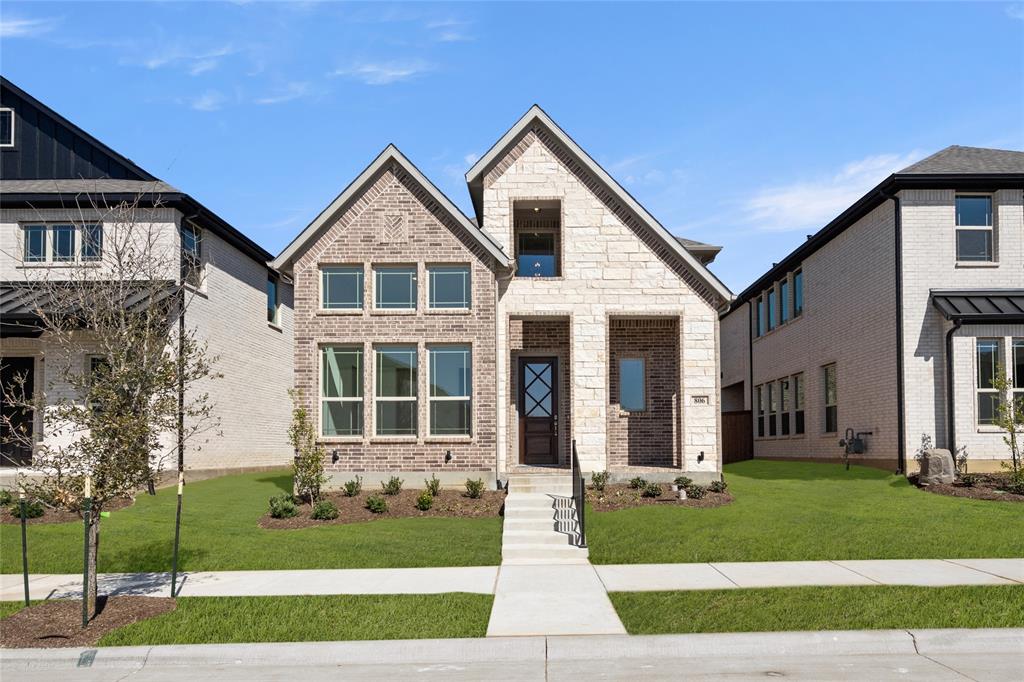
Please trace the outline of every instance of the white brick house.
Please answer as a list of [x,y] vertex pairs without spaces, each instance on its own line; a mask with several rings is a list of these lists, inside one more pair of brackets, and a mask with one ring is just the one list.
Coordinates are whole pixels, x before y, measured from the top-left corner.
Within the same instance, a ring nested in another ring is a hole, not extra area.
[[[34,391],[53,399],[69,390],[57,377],[53,346],[37,327],[33,308],[23,300],[26,280],[39,275],[58,279],[65,263],[80,264],[85,257],[85,229],[102,229],[109,207],[121,202],[138,202],[147,224],[136,226],[156,236],[155,254],[166,253],[176,266],[188,249],[182,235],[196,236],[194,251],[199,265],[185,324],[207,343],[209,355],[217,358],[215,369],[224,376],[207,385],[221,432],[190,443],[184,458],[188,469],[216,470],[286,464],[293,455],[286,439],[290,416],[288,390],[292,384],[292,288],[267,267],[271,255],[190,196],[159,180],[5,79],[0,79],[0,116],[4,117],[0,149],[0,363],[6,383],[14,372],[29,375]],[[3,465],[30,464],[32,454],[3,434]],[[42,415],[32,415],[31,424],[36,442],[54,439],[56,434],[44,433]],[[89,363],[90,348],[86,339],[74,362]],[[173,267],[167,278],[182,277],[182,267]],[[271,305],[270,296],[276,287],[277,302]],[[95,257],[102,264],[102,247]]]
[[992,401],[1012,396],[995,396],[987,386],[998,364],[1015,384],[1015,395],[1024,395],[1024,152],[952,146],[890,176],[742,292],[722,319],[723,410],[749,411],[754,457],[835,460],[845,456],[839,442],[849,430],[863,435],[864,452],[851,454],[851,460],[900,471],[915,470],[914,455],[926,435],[937,447],[966,448],[970,470],[991,470],[1009,455],[999,433],[991,423]]

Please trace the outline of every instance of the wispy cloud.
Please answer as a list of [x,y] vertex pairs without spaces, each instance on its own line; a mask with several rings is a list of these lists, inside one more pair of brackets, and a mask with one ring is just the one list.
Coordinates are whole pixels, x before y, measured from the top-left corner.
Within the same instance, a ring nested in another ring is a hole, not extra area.
[[237,48],[230,44],[221,45],[205,50],[197,51],[193,46],[180,43],[172,43],[154,48],[147,47],[145,56],[126,59],[125,63],[140,65],[149,70],[153,70],[169,67],[181,67],[191,75],[198,75],[212,70],[218,67],[222,59],[238,52]]
[[1024,3],[1015,3],[1007,6],[1005,11],[1007,16],[1012,19],[1024,21]]
[[328,75],[353,78],[369,85],[385,85],[410,79],[434,69],[433,65],[418,59],[406,61],[360,62],[348,67],[340,68]]
[[310,83],[305,81],[296,81],[289,83],[282,89],[272,94],[256,99],[255,103],[262,105],[273,105],[287,102],[307,96],[312,94],[312,87]]
[[471,152],[467,154],[463,157],[463,160],[466,165],[470,167],[478,161],[480,157],[479,154]]
[[434,34],[434,39],[439,42],[468,42],[476,39],[467,32],[470,22],[453,18],[446,18],[448,19],[435,20],[427,22],[425,27]]
[[34,19],[5,16],[0,19],[0,38],[29,38],[38,36],[52,30],[59,21],[59,18],[34,18]]
[[890,174],[921,158],[923,154],[917,150],[906,153],[890,153],[871,156],[845,164],[838,171],[815,178],[758,189],[742,206],[743,221],[753,225],[755,230],[772,232],[819,228],[852,204],[866,191]]
[[222,108],[227,100],[224,94],[216,90],[208,90],[201,95],[193,98],[188,102],[191,108],[198,111],[209,112],[216,111]]

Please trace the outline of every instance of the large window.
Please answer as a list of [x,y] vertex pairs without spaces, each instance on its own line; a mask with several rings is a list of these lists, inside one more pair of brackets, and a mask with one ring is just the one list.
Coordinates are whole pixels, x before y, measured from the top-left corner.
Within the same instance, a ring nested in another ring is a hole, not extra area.
[[75,260],[76,242],[76,228],[72,225],[55,225],[51,227],[51,250],[53,262],[72,262]]
[[955,200],[957,261],[968,262],[987,262],[994,261],[994,252],[992,200],[991,196],[957,196]]
[[838,429],[837,400],[837,372],[835,363],[823,367],[824,383],[824,401],[825,407],[824,420],[825,432],[830,433],[836,433]]
[[802,373],[792,376],[792,388],[794,396],[794,433],[798,435],[805,433],[804,390],[804,378]]
[[361,309],[363,305],[363,295],[364,273],[362,266],[326,266],[321,268],[321,308],[330,310],[337,309]]
[[797,270],[793,277],[793,316],[798,318],[802,313],[804,304],[803,299],[803,280],[802,271]]
[[773,383],[767,383],[767,391],[769,412],[768,425],[769,427],[768,436],[776,436],[778,433],[777,419],[778,407],[778,393]]
[[429,348],[429,408],[430,432],[431,436],[471,435],[471,410],[472,378],[471,349],[467,346],[441,346]]
[[381,266],[374,268],[375,278],[374,286],[375,292],[375,308],[385,310],[416,309],[417,293],[416,266],[387,267]]
[[784,280],[780,283],[780,318],[782,325],[789,321],[790,317],[790,308],[789,285],[788,281]]
[[773,287],[767,294],[767,327],[769,331],[773,330],[777,325],[776,296],[776,292]]
[[977,361],[977,416],[978,424],[985,425],[994,424],[997,417],[997,412],[1001,397],[994,385],[999,363],[999,339],[977,339],[976,343]]
[[786,436],[790,434],[790,425],[791,396],[790,392],[791,388],[790,381],[787,377],[779,381],[780,407],[780,435]]
[[181,276],[183,281],[194,287],[202,286],[203,278],[202,255],[202,245],[201,230],[190,224],[183,224],[180,231],[181,237]]
[[756,335],[759,337],[764,335],[766,331],[765,326],[764,298],[758,296],[756,308]]
[[417,350],[415,346],[377,348],[376,353],[376,434],[380,436],[415,436],[417,432],[417,414],[418,410],[417,391]]
[[1013,375],[1012,386],[1014,411],[1024,411],[1024,338],[1014,338],[1012,342],[1013,364]]
[[361,347],[327,346],[321,349],[321,415],[322,435],[327,436],[357,436],[363,434],[363,352]]
[[103,239],[103,230],[101,224],[87,224],[82,226],[82,234],[81,261],[96,261],[102,259]]
[[28,225],[23,228],[24,236],[24,262],[45,262],[47,253],[46,244],[47,231],[45,225]]
[[755,408],[757,412],[757,437],[764,437],[765,433],[765,403],[764,386],[757,386],[755,390]]
[[471,281],[470,268],[466,266],[430,266],[428,270],[428,280],[429,288],[428,305],[430,309],[467,309],[471,307]]
[[279,324],[279,282],[276,276],[269,274],[267,280],[267,321],[275,325]]
[[645,362],[643,358],[621,358],[619,362],[619,403],[621,409],[629,411],[642,411],[646,409],[645,383]]

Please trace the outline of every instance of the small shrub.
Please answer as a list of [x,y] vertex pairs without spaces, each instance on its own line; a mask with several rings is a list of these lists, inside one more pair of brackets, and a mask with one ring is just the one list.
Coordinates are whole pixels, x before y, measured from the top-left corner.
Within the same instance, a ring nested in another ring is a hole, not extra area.
[[349,497],[356,497],[362,490],[362,476],[356,475],[355,479],[347,481],[343,486],[344,494]]
[[[25,515],[26,519],[33,519],[43,516],[45,509],[42,503],[38,500],[26,500],[25,507]],[[15,517],[20,518],[21,514],[19,501],[13,500],[9,507],[10,514]]]
[[441,486],[440,480],[433,474],[429,480],[425,480],[425,490],[432,498],[438,496]]
[[1019,495],[1024,495],[1024,469],[1022,469],[1016,473],[1011,473],[1008,482],[1003,487],[1004,490],[1011,493]]
[[404,481],[396,476],[391,476],[388,481],[381,483],[383,492],[386,495],[395,495],[400,492]]
[[328,500],[321,500],[314,503],[312,511],[311,518],[315,520],[332,520],[337,519],[339,515],[339,511],[336,505],[332,502]]
[[429,490],[424,490],[418,497],[415,504],[416,508],[422,511],[428,511],[433,505],[434,498]]
[[692,479],[686,476],[681,476],[674,478],[674,483],[681,488],[684,488],[693,483]]
[[629,482],[628,486],[632,489],[639,490],[644,489],[647,485],[647,481],[641,477],[633,477]]
[[965,473],[960,476],[960,483],[965,487],[973,487],[980,483],[981,479],[978,474],[972,473]]
[[726,482],[722,479],[720,480],[714,480],[709,484],[708,488],[711,492],[720,493],[724,493],[728,487]]
[[0,491],[0,506],[7,506],[11,504],[14,500],[14,495],[8,490],[4,489]]
[[385,513],[388,509],[388,505],[385,499],[381,495],[374,494],[369,497],[366,502],[366,508],[372,512],[372,513],[379,514]]
[[289,518],[296,516],[298,512],[293,496],[286,494],[270,498],[269,503],[271,516],[278,519]]
[[482,497],[485,485],[483,479],[467,479],[465,484],[466,490],[466,494],[469,498],[478,499]]
[[609,477],[608,471],[592,472],[591,482],[593,489],[599,491],[604,491],[606,485]]
[[646,484],[642,490],[642,496],[652,498],[660,497],[663,493],[661,486],[656,483],[652,482]]
[[688,498],[693,499],[701,499],[706,496],[707,489],[703,486],[695,483],[691,483],[684,488]]

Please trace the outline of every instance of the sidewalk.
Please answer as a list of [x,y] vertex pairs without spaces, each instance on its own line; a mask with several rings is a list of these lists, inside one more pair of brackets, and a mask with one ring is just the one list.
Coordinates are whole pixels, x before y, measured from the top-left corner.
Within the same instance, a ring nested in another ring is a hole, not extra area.
[[[195,572],[180,574],[180,596],[239,596],[345,594],[426,594],[448,592],[465,592],[502,595],[502,581],[521,594],[523,589],[536,591],[538,598],[557,600],[545,605],[546,611],[557,611],[557,603],[573,604],[573,593],[588,586],[601,591],[689,590],[830,585],[991,585],[1024,584],[1024,559],[957,559],[949,560],[887,560],[668,564],[536,566],[500,566],[505,581],[499,579],[499,566],[385,569],[340,569],[316,570]],[[100,592],[111,595],[169,596],[170,573],[143,573],[139,574],[101,574]],[[30,594],[33,599],[80,596],[81,574],[30,574]],[[23,599],[22,574],[4,574],[0,576],[0,602]]]
[[471,639],[124,647],[89,649],[35,649],[5,650],[0,664],[0,677],[32,682],[72,677],[76,680],[130,679],[140,681],[210,679],[233,681],[301,679],[305,682],[342,679],[535,680],[601,679],[630,680],[700,680],[785,678],[809,680],[865,679],[878,680],[1017,680],[1024,663],[1024,629],[991,629],[987,630],[903,630],[710,634],[646,636],[534,637]]

